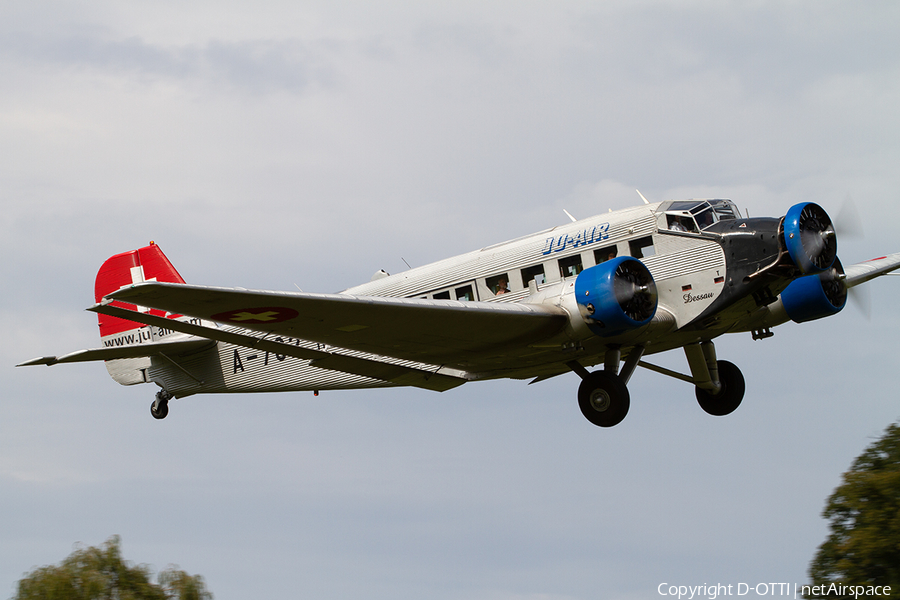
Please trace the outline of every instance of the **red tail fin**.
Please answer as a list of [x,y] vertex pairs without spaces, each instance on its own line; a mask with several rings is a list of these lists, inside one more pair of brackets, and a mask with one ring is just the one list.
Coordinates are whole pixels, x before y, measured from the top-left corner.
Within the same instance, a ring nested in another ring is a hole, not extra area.
[[[132,284],[150,280],[174,283],[186,283],[159,247],[152,242],[148,246],[113,256],[105,261],[98,272],[95,283],[95,299],[99,303],[104,296]],[[144,327],[138,323],[100,314],[98,315],[101,338]],[[116,305],[134,310],[147,311],[136,306],[117,302]],[[165,315],[164,311],[150,310],[151,314]]]

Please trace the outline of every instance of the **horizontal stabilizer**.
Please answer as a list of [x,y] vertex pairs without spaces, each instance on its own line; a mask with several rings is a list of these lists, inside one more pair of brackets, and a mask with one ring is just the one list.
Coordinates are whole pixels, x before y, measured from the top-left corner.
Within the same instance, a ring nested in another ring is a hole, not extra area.
[[[314,349],[240,332],[232,328],[215,328],[138,312],[108,304],[98,304],[87,310],[149,325],[161,327],[208,339],[202,341],[214,340],[311,361],[311,365],[320,368],[339,371],[391,382],[396,384],[418,387],[435,391],[444,391],[461,385],[468,380],[463,376],[453,374],[437,373],[438,367],[434,367],[430,370],[365,358],[345,355]],[[47,364],[32,361],[24,364]]]
[[89,349],[74,352],[61,356],[48,356],[36,358],[16,365],[21,366],[44,365],[50,366],[54,364],[95,361],[101,361],[121,359],[147,357],[162,354],[173,356],[198,351],[211,346],[213,342],[208,339],[192,339],[168,342],[159,342],[117,347]]

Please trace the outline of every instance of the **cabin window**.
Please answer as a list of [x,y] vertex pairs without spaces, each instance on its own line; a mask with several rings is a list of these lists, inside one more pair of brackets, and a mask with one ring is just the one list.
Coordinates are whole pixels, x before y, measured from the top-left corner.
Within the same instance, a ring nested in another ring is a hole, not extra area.
[[509,286],[509,279],[508,274],[504,273],[486,279],[486,285],[494,295],[499,295],[507,293],[510,291]]
[[449,300],[450,298],[450,291],[441,291],[443,292],[438,292],[433,294],[432,298],[435,299],[444,299]]
[[466,301],[474,301],[474,296],[473,291],[471,285],[467,285],[456,289],[456,299]]
[[563,258],[558,260],[560,275],[564,278],[574,276],[581,272],[583,269],[580,253],[575,255]]
[[629,242],[630,253],[632,257],[639,258],[643,258],[655,255],[652,237],[650,236],[640,238],[636,239]]
[[540,264],[535,266],[522,269],[521,272],[523,282],[526,286],[533,280],[538,284],[543,284],[545,280],[545,274],[543,264]]
[[594,251],[595,264],[600,264],[607,261],[617,257],[618,251],[617,246],[609,246],[611,247],[602,248]]

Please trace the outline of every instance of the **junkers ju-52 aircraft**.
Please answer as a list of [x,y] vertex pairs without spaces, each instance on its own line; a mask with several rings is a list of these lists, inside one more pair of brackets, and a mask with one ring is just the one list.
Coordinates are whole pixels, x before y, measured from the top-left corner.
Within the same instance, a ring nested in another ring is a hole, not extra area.
[[[582,379],[576,398],[583,414],[593,424],[606,428],[620,423],[630,409],[628,383],[638,365],[693,384],[701,408],[714,416],[733,412],[744,398],[745,382],[738,366],[717,358],[713,339],[726,333],[751,332],[754,340],[772,336],[771,328],[787,321],[803,322],[837,314],[846,304],[848,289],[900,267],[900,253],[844,267],[837,257],[837,239],[831,219],[817,203],[797,203],[782,218],[743,218],[733,202],[722,199],[651,202],[578,221],[393,275],[378,271],[369,282],[335,294],[260,291],[188,285],[156,244],[108,258],[97,275],[95,291],[102,348],[34,359],[21,364],[32,365],[104,360],[112,378],[124,385],[152,382],[160,386],[150,410],[158,420],[167,416],[169,400],[199,393],[297,391],[406,386],[445,391],[471,381],[501,378],[542,380],[574,370]],[[684,349],[690,376],[644,362],[646,356],[677,348]]]

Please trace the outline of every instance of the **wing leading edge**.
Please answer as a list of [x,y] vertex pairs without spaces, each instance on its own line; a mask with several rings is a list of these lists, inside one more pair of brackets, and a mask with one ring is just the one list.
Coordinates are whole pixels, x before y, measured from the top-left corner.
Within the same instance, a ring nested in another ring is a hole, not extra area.
[[[418,387],[435,391],[445,391],[461,385],[467,381],[464,373],[436,366],[406,363],[400,364],[365,357],[345,355],[334,352],[286,343],[282,341],[251,335],[237,328],[216,328],[135,311],[115,306],[99,304],[89,309],[94,312],[158,327],[169,329],[201,338],[206,345],[212,340],[283,355],[310,361],[312,366],[378,379],[396,384]],[[148,356],[146,349],[142,355],[139,347],[133,347],[137,356]],[[24,364],[54,364],[39,362],[44,359],[37,359]]]
[[890,255],[851,265],[845,268],[845,282],[847,286],[851,288],[875,278],[889,273],[900,268],[900,253],[896,253]]
[[146,282],[114,292],[108,299],[146,306],[266,333],[293,337],[370,354],[437,365],[448,365],[464,370],[485,360],[520,353],[530,345],[549,339],[563,331],[568,321],[568,314],[558,306],[514,303],[496,303],[353,296],[338,294],[319,294],[258,291],[151,282]]

